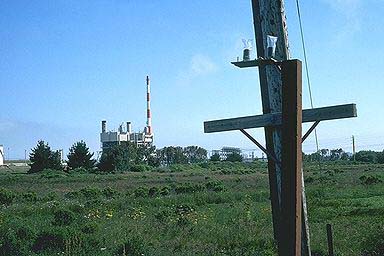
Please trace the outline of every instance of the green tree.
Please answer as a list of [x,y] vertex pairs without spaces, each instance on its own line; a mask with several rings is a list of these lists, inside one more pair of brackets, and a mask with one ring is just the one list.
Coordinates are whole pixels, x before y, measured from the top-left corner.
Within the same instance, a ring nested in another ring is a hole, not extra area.
[[240,154],[236,152],[234,152],[232,153],[228,155],[227,154],[226,161],[233,162],[242,162],[243,160],[243,156]]
[[220,157],[220,155],[216,153],[214,154],[210,157],[210,161],[216,161],[216,162],[221,160]]
[[180,164],[187,163],[188,161],[187,157],[184,155],[183,148],[178,146],[179,147],[168,146],[170,147],[165,147],[159,150],[158,151],[157,153],[161,163],[164,164],[168,165],[175,164]]
[[367,151],[362,150],[364,151],[360,151],[355,154],[355,160],[357,161],[371,163],[377,163],[377,152],[369,150]]
[[381,164],[383,164],[384,162],[384,149],[382,152],[378,152],[377,155],[377,162]]
[[188,163],[196,163],[205,161],[207,158],[207,151],[203,148],[196,146],[188,146],[183,149],[183,153],[187,159]]
[[45,169],[62,170],[63,168],[61,162],[60,155],[59,151],[52,151],[48,144],[41,140],[38,142],[36,147],[32,149],[32,151],[29,156],[30,160],[30,168],[29,173],[33,173],[41,171]]
[[67,163],[69,168],[72,169],[80,168],[81,167],[90,170],[94,168],[96,161],[97,160],[92,159],[94,154],[89,152],[89,149],[84,141],[74,143],[70,149],[69,148],[69,153],[67,156],[68,160]]
[[105,172],[120,171],[129,171],[135,164],[139,163],[138,158],[138,150],[135,144],[130,142],[126,142],[103,151],[98,164],[98,169]]
[[156,167],[160,165],[160,162],[158,157],[156,153],[156,148],[155,146],[141,145],[137,147],[137,156],[136,163],[139,164],[148,164],[148,165]]

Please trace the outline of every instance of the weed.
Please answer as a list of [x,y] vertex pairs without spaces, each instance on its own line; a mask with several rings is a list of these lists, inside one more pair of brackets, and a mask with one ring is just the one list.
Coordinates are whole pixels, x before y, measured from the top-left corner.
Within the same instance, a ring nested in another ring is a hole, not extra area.
[[7,206],[11,204],[16,196],[16,194],[8,189],[0,188],[0,204],[6,205]]

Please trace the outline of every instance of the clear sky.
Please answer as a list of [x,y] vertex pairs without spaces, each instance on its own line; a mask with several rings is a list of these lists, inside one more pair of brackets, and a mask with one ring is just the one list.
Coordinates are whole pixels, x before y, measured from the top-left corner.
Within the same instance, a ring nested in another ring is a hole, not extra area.
[[[192,1],[150,0],[68,0],[40,1],[2,0],[0,4],[0,142],[13,158],[24,158],[24,151],[34,147],[40,138],[48,142],[52,148],[67,151],[74,142],[84,139],[94,152],[100,148],[99,136],[101,119],[107,119],[109,129],[116,129],[121,122],[132,121],[135,131],[145,127],[145,75],[151,76],[153,126],[156,146],[179,145],[199,145],[209,149],[232,146],[248,149],[256,148],[239,132],[203,134],[203,121],[256,114],[261,114],[261,101],[257,69],[237,69],[229,63],[242,54],[242,38],[254,38],[250,0],[196,0]],[[351,152],[351,136],[356,135],[357,150],[369,148],[379,150],[384,149],[384,120],[382,112],[384,76],[382,69],[384,57],[384,0],[320,0],[316,1],[301,1],[302,14],[315,107],[356,102],[359,118],[324,122],[319,125],[318,134],[321,148],[342,148]],[[291,57],[303,59],[295,1],[286,1]],[[312,135],[302,147],[308,152],[316,150]],[[306,108],[310,107],[306,81],[303,85],[303,103]],[[259,141],[264,142],[263,129],[251,131]]]

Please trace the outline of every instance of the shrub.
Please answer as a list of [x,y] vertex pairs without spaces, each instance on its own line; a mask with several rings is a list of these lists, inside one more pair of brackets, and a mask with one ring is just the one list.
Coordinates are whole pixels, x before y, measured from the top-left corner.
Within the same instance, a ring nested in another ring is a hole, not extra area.
[[53,228],[48,231],[44,231],[38,235],[36,240],[32,248],[32,250],[38,253],[44,251],[57,252],[57,253],[61,252],[65,250],[66,241],[69,239],[70,235],[70,230],[63,228]]
[[81,189],[80,192],[85,198],[89,199],[93,199],[98,198],[101,194],[102,193],[100,189],[95,187],[85,187]]
[[155,213],[154,217],[159,221],[161,222],[165,222],[169,220],[172,217],[173,213],[170,209],[167,208],[167,209],[160,210],[159,212]]
[[10,222],[3,223],[0,227],[0,255],[14,256],[23,255],[30,255],[30,248],[32,245],[32,241],[34,241],[36,237],[36,232],[31,226],[24,222],[19,219],[15,219]]
[[36,202],[38,199],[36,192],[26,192],[21,195],[21,196],[24,201],[29,202]]
[[134,190],[134,193],[133,193],[135,197],[144,197],[148,196],[149,190],[148,192],[148,188],[144,187],[140,187],[142,186],[139,187]]
[[54,212],[54,217],[53,224],[59,226],[65,226],[69,225],[73,223],[75,219],[75,215],[72,211],[65,209],[60,209]]
[[165,186],[161,188],[159,193],[161,194],[159,195],[165,196],[170,194],[171,188],[169,186]]
[[179,185],[175,187],[175,191],[177,194],[186,193],[193,193],[197,192],[202,191],[204,190],[204,186],[200,185],[202,184],[198,184],[184,183],[186,184]]
[[43,169],[45,170],[40,171],[40,177],[43,178],[49,179],[56,178],[60,178],[67,177],[67,173],[64,172],[60,170],[47,169]]
[[99,230],[99,225],[95,222],[90,222],[85,224],[81,227],[81,231],[86,234],[92,234]]
[[210,182],[206,183],[206,187],[209,191],[210,190],[217,192],[220,192],[225,190],[225,186],[219,181],[208,181]]
[[362,241],[362,255],[365,256],[375,256],[384,255],[384,226],[380,226],[376,231],[369,234],[365,240],[366,241]]
[[120,193],[116,190],[112,188],[108,187],[107,187],[103,189],[102,192],[105,197],[110,199],[111,198],[116,198],[119,194]]
[[175,206],[175,213],[178,215],[184,215],[192,213],[195,211],[193,207],[189,205],[185,204],[181,204],[183,205],[179,205]]
[[366,185],[370,185],[378,183],[381,183],[382,181],[380,177],[371,175],[367,176],[364,175],[359,178],[362,184]]
[[137,256],[146,255],[145,252],[146,244],[145,246],[144,240],[136,236],[129,238],[123,245],[122,244],[118,250],[117,249],[116,255],[124,255]]
[[92,172],[93,169],[87,169],[83,167],[78,167],[73,169],[72,168],[71,173],[82,174]]
[[15,193],[9,190],[2,188],[0,188],[0,204],[6,205],[6,206],[10,205],[13,201],[15,197]]
[[131,166],[131,168],[129,170],[133,172],[145,172],[150,170],[151,168],[147,165],[142,164],[139,164]]
[[159,194],[159,189],[156,187],[151,187],[149,190],[148,195],[152,197],[153,197]]

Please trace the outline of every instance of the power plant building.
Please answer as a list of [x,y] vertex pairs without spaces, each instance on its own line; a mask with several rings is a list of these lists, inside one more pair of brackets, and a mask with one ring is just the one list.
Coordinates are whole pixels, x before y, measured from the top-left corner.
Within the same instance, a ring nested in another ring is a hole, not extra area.
[[101,123],[101,131],[100,135],[101,145],[103,151],[116,145],[119,145],[124,142],[131,142],[137,145],[147,145],[149,146],[153,144],[153,140],[154,136],[152,129],[151,117],[150,100],[150,81],[148,76],[146,77],[147,93],[147,121],[146,126],[143,131],[135,132],[132,131],[132,127],[131,122],[126,122],[125,125],[123,124],[120,125],[117,131],[107,131],[107,123],[104,119]]

